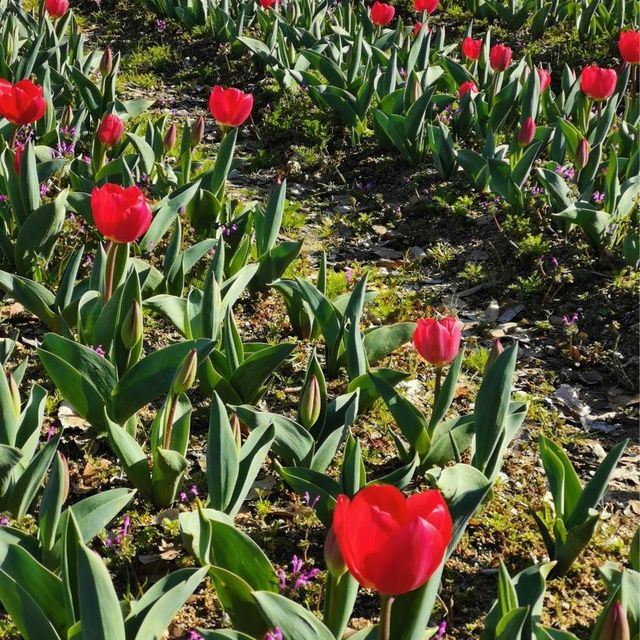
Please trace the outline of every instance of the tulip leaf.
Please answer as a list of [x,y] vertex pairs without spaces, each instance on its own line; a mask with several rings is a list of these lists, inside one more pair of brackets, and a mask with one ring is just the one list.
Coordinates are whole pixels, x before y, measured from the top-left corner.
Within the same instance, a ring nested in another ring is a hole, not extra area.
[[230,502],[238,479],[239,469],[239,456],[235,440],[225,407],[217,393],[214,392],[211,402],[206,454],[207,466],[207,481],[209,493],[209,505],[213,508],[223,512]]
[[102,559],[94,552],[82,544],[77,547],[76,557],[78,586],[79,618],[85,631],[82,637],[108,638],[112,640],[126,640],[125,629],[118,599],[109,574]]
[[217,595],[224,610],[228,614],[236,630],[249,634],[255,638],[262,638],[269,629],[268,623],[265,619],[253,596],[253,591],[250,585],[237,575],[220,567],[211,566],[209,570],[209,574],[216,590]]
[[240,453],[238,476],[239,480],[236,484],[234,491],[226,509],[227,514],[234,515],[239,511],[269,451],[275,436],[275,429],[272,424],[253,430],[245,442]]
[[416,325],[414,322],[402,322],[396,324],[377,327],[369,331],[364,334],[364,347],[369,364],[374,365],[380,360],[390,354],[401,346],[411,341]]
[[280,628],[284,638],[298,638],[308,640],[334,640],[333,634],[307,609],[289,599],[278,594],[266,591],[256,591],[252,595],[264,617],[272,628]]
[[139,601],[134,604],[125,624],[127,637],[137,640],[146,640],[150,638],[160,638],[165,635],[169,626],[177,613],[205,577],[208,569],[205,567],[200,569],[182,569],[166,576],[152,586]]

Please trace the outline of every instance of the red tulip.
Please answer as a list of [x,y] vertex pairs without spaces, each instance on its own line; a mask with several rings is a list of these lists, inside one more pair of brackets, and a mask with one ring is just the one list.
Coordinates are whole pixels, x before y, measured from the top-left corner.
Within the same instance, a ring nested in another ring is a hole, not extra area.
[[253,105],[253,96],[235,88],[230,88],[226,89],[220,86],[214,86],[209,99],[209,108],[212,115],[220,125],[231,127],[237,127],[244,123],[250,115]]
[[370,10],[370,18],[373,23],[378,26],[383,26],[389,23],[393,20],[395,13],[395,8],[390,4],[383,3],[376,0]]
[[589,160],[590,152],[590,146],[588,142],[585,138],[581,138],[578,144],[575,155],[574,162],[575,168],[579,171],[586,166]]
[[414,4],[415,11],[426,11],[429,15],[433,13],[436,9],[439,3],[439,0],[413,0]]
[[617,75],[615,70],[602,68],[596,65],[590,65],[583,68],[580,78],[580,84],[582,92],[596,101],[601,101],[605,100],[611,96],[615,89],[617,81]]
[[17,143],[14,152],[14,169],[16,174],[20,175],[20,169],[21,159],[23,154],[24,148],[23,144]]
[[259,0],[259,3],[262,8],[266,10],[273,7],[277,4],[277,0]]
[[549,86],[551,82],[551,72],[545,69],[540,67],[536,67],[536,71],[538,75],[540,87],[540,94],[544,93]]
[[417,36],[421,29],[423,24],[422,22],[416,22],[413,27],[412,32],[412,36],[415,37]]
[[461,339],[461,324],[454,317],[446,317],[441,320],[430,319],[419,319],[413,337],[414,345],[422,357],[439,369],[456,358],[459,352]]
[[111,148],[118,144],[122,138],[125,129],[124,122],[117,116],[113,114],[108,114],[102,121],[99,126],[97,132],[97,136],[100,142],[107,147]]
[[511,48],[500,44],[496,44],[490,48],[490,65],[493,70],[501,72],[507,69],[511,63],[512,56],[512,52]]
[[630,640],[630,630],[627,615],[621,603],[618,600],[612,607],[609,612],[597,640]]
[[100,187],[95,187],[91,194],[91,207],[95,224],[102,235],[107,239],[119,243],[127,243],[135,241],[145,233],[151,224],[152,218],[151,210],[142,191],[136,186],[125,188],[115,184],[108,183]]
[[459,86],[458,91],[458,95],[461,99],[469,90],[473,93],[479,93],[478,87],[474,83],[470,81],[466,81]]
[[46,106],[42,87],[26,79],[13,84],[0,78],[0,115],[15,125],[27,125],[40,119],[45,114]]
[[69,4],[68,0],[45,0],[45,7],[48,14],[53,17],[59,18],[65,15],[69,8]]
[[536,129],[536,125],[534,119],[531,117],[527,117],[522,124],[518,132],[517,138],[519,145],[526,146],[530,144],[533,140],[535,135]]
[[476,40],[470,37],[465,37],[462,42],[461,48],[462,52],[467,59],[472,60],[477,60],[480,55],[483,43],[482,39],[478,39]]
[[634,64],[640,64],[640,31],[629,30],[627,31],[621,32],[618,45],[621,56],[627,63]]
[[377,590],[380,594],[399,595],[413,590],[426,583],[441,562],[452,536],[452,522],[447,505],[439,491],[431,490],[416,494],[406,499],[397,487],[387,485],[371,485],[361,490],[351,501],[345,494],[338,497],[333,519],[333,526],[340,552],[350,572],[363,587]]

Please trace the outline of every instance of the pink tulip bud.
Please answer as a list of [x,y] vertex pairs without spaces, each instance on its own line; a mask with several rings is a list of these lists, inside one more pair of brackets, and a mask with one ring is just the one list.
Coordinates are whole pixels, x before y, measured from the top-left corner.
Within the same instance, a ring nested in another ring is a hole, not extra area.
[[576,170],[580,171],[584,166],[586,166],[589,160],[590,151],[590,147],[588,141],[583,137],[578,144],[575,155],[575,159],[574,163]]
[[318,419],[321,409],[321,396],[319,384],[316,376],[312,375],[303,393],[300,403],[300,419],[301,423],[306,429],[310,429]]
[[121,339],[123,344],[129,352],[143,339],[143,322],[142,311],[138,300],[133,299],[129,310],[126,315],[121,327]]
[[183,361],[174,378],[171,391],[172,395],[176,396],[182,393],[184,393],[193,386],[196,378],[197,368],[197,349],[192,349],[187,355]]
[[325,540],[324,547],[324,557],[327,568],[334,577],[339,578],[347,571],[347,568],[339,548],[333,527],[331,527]]
[[198,144],[202,141],[204,135],[205,123],[204,118],[201,114],[196,120],[194,124],[191,129],[191,138],[190,142],[192,150],[196,148]]
[[100,142],[106,147],[111,148],[118,144],[124,134],[125,126],[123,120],[114,114],[109,114],[104,117],[99,126],[97,132],[97,136]]
[[527,117],[522,124],[519,130],[517,138],[518,140],[518,144],[523,147],[529,145],[533,141],[535,134],[536,130],[536,126],[535,122],[532,117]]
[[630,629],[626,613],[621,603],[618,600],[610,609],[597,640],[630,640]]
[[9,390],[13,406],[14,414],[17,418],[20,414],[20,396],[18,387],[14,377],[11,373],[5,373],[8,382]]
[[102,76],[105,77],[110,74],[113,68],[113,59],[111,47],[107,47],[104,51],[99,65],[99,70]]
[[459,352],[461,339],[461,323],[453,317],[446,317],[441,320],[429,319],[419,319],[413,337],[414,345],[422,357],[437,368],[441,368],[455,359]]
[[166,133],[163,140],[163,144],[164,148],[167,153],[175,146],[177,138],[177,131],[176,124],[172,123]]
[[493,343],[492,349],[490,350],[488,358],[485,366],[484,373],[485,375],[494,362],[496,361],[500,354],[504,352],[504,348],[499,338],[496,338]]
[[242,446],[241,433],[241,428],[240,421],[237,415],[233,414],[231,418],[230,423],[234,438],[236,446],[239,452]]

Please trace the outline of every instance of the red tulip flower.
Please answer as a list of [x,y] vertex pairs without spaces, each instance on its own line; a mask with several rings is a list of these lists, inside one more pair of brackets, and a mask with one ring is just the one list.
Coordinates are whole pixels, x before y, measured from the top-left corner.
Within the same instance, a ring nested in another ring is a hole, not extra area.
[[125,128],[124,122],[117,116],[113,114],[107,114],[101,122],[97,131],[97,137],[102,144],[108,148],[111,148],[118,144],[122,138]]
[[69,4],[68,0],[45,0],[45,6],[47,13],[51,16],[55,18],[59,18],[65,15],[69,8]]
[[422,22],[416,22],[413,27],[412,32],[412,36],[415,37],[417,36],[421,29],[423,24]]
[[95,187],[91,194],[91,207],[95,225],[105,238],[116,243],[127,243],[137,241],[148,229],[152,220],[151,209],[142,191],[136,186],[124,188],[116,184],[108,183],[100,187]]
[[480,55],[483,43],[482,39],[478,39],[476,40],[470,37],[465,37],[462,42],[461,49],[463,54],[467,59],[472,60],[477,60]]
[[266,10],[273,7],[277,5],[277,0],[259,0],[259,3],[262,8]]
[[540,94],[544,93],[549,86],[551,82],[551,72],[545,69],[540,67],[536,67],[536,71],[538,75],[540,87]]
[[415,11],[426,11],[430,15],[435,11],[439,3],[439,0],[413,0]]
[[627,31],[621,32],[618,45],[621,56],[624,60],[626,62],[630,64],[640,64],[640,31],[629,30]]
[[13,124],[21,126],[33,123],[42,118],[46,109],[46,102],[43,96],[43,90],[41,86],[35,84],[30,80],[26,79],[13,84],[0,78],[0,115],[8,120]]
[[378,26],[385,26],[393,20],[395,13],[395,8],[390,4],[383,3],[376,0],[370,10],[370,18],[373,23]]
[[212,115],[220,125],[231,127],[237,127],[244,123],[250,115],[253,105],[253,96],[235,88],[230,88],[226,89],[220,86],[214,86],[209,99],[209,108]]
[[596,101],[603,101],[610,97],[613,93],[615,89],[617,81],[617,75],[615,70],[602,68],[596,65],[590,65],[583,68],[580,78],[580,85],[583,93]]
[[371,485],[361,490],[351,501],[345,494],[338,497],[333,519],[333,527],[341,555],[350,572],[363,587],[376,590],[384,595],[397,595],[409,592],[425,584],[440,564],[452,537],[452,521],[447,505],[439,491],[431,490],[416,494],[406,499],[398,488],[388,485]]
[[533,140],[535,135],[536,129],[536,125],[534,119],[531,117],[527,117],[522,124],[518,132],[517,138],[519,146],[526,146],[530,144]]
[[413,342],[415,347],[424,359],[439,369],[455,359],[459,352],[461,339],[461,325],[457,319],[452,317],[446,317],[441,320],[430,319],[419,319],[413,337]]
[[474,83],[470,81],[466,81],[459,86],[458,91],[458,95],[461,99],[466,93],[470,91],[474,94],[479,92],[478,88]]
[[496,44],[490,48],[490,66],[495,71],[501,72],[506,70],[511,63],[512,56],[512,52],[511,48],[500,44]]

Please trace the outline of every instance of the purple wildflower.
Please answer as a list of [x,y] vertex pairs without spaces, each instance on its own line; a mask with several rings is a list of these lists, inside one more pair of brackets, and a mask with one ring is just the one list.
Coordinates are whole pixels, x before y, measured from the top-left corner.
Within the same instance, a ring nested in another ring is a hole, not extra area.
[[435,640],[442,640],[444,637],[446,632],[447,626],[446,620],[442,620],[439,625],[437,633],[436,637],[435,635]]
[[593,200],[596,204],[600,204],[604,201],[605,197],[605,194],[599,191],[595,191],[593,194]]
[[284,640],[284,637],[282,632],[280,628],[278,627],[266,633],[264,640]]
[[93,348],[93,349],[98,356],[105,357],[106,355],[106,353],[103,348],[102,345],[98,345]]
[[4,516],[0,518],[0,526],[5,526],[9,524],[9,520],[8,516]]
[[164,32],[167,28],[167,21],[168,20],[159,18],[155,20],[156,31],[160,32]]

